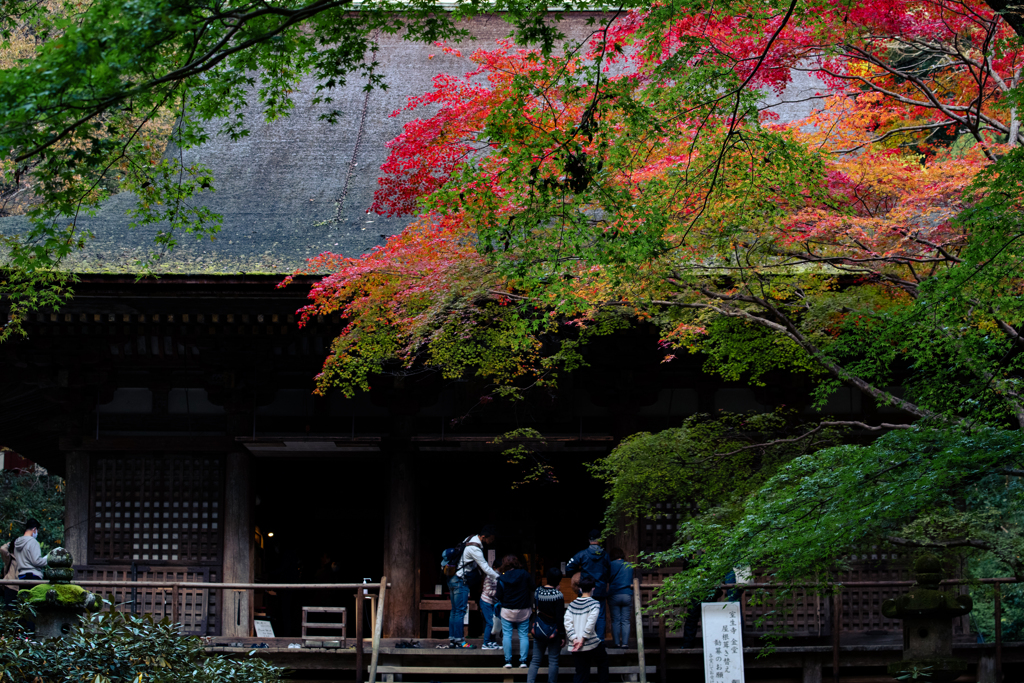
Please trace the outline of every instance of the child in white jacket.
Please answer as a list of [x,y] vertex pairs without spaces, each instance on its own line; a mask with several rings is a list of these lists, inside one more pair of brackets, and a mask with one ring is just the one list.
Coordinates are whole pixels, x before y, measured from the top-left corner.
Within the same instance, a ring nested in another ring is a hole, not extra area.
[[608,659],[603,640],[599,638],[595,630],[600,610],[600,603],[591,597],[594,587],[593,581],[587,577],[579,581],[580,596],[569,605],[565,611],[564,622],[567,638],[570,643],[575,671],[574,683],[588,683],[591,665],[597,665],[599,683],[608,683],[609,679]]

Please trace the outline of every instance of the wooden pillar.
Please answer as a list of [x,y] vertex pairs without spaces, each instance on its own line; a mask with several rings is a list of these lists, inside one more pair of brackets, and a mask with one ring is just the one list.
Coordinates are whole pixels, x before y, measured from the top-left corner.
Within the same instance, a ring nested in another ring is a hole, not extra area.
[[628,562],[635,562],[640,550],[639,543],[639,522],[634,519],[630,519],[627,515],[623,514],[619,516],[617,524],[617,529],[615,534],[606,545],[608,548],[617,547],[623,550]]
[[90,455],[85,452],[70,452],[65,455],[65,505],[63,546],[71,552],[75,565],[88,565],[88,549],[90,514]]
[[385,517],[385,542],[384,573],[391,585],[387,592],[384,616],[383,635],[387,638],[418,638],[419,609],[416,600],[416,582],[418,578],[418,565],[417,490],[415,474],[415,457],[411,449],[402,449],[391,454],[388,482],[387,513]]
[[[250,476],[250,457],[248,453],[232,452],[227,455],[225,476],[226,486],[223,516],[224,537],[222,582],[251,583],[253,579],[254,530],[251,518],[251,508],[252,502]],[[250,636],[252,621],[252,590],[223,590],[222,595],[222,635],[246,638]]]

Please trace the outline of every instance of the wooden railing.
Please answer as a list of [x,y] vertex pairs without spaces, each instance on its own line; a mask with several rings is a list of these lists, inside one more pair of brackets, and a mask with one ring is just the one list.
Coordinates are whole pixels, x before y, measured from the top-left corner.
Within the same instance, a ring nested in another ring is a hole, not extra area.
[[[819,595],[828,594],[831,617],[830,632],[832,643],[833,667],[836,683],[838,682],[840,638],[843,631],[844,595],[856,590],[873,589],[883,589],[895,595],[901,594],[916,582],[908,580],[890,580],[886,581],[851,581],[831,583],[812,582],[784,585],[769,583],[742,583],[719,584],[718,588],[722,590],[734,589],[819,589],[823,587],[828,590],[814,592]],[[941,585],[970,585],[975,584],[992,585],[994,590],[994,635],[996,680],[1002,680],[1002,651],[1003,647],[1001,617],[1002,611],[1000,585],[1018,582],[1014,577],[979,579],[953,579],[941,581]],[[666,674],[667,631],[665,615],[650,617],[657,620],[661,663],[658,669],[663,682]],[[640,596],[643,590],[656,591],[662,584],[640,583],[636,581],[633,586],[637,610],[638,647],[642,649],[642,618],[640,612]],[[746,626],[743,631],[749,632]]]

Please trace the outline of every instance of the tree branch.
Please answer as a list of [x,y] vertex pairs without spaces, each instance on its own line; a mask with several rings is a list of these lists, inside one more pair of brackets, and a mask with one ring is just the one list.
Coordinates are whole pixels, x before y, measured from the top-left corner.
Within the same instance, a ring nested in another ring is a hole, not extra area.
[[890,536],[886,540],[895,545],[907,547],[929,548],[944,549],[959,547],[971,547],[986,550],[991,550],[994,548],[987,542],[974,539],[957,539],[930,541],[919,541],[902,537]]

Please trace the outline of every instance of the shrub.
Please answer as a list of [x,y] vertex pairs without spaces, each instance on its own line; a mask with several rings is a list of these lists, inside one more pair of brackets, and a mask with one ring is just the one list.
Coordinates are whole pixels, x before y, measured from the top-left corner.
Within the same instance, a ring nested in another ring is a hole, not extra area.
[[238,660],[204,653],[201,638],[183,635],[166,619],[158,623],[148,616],[139,617],[115,612],[103,612],[83,617],[81,625],[63,638],[35,641],[22,628],[20,620],[31,616],[29,607],[24,606],[18,611],[4,611],[0,616],[0,681],[23,683],[64,683],[70,681],[93,683],[277,683],[280,679],[280,670],[255,657]]

